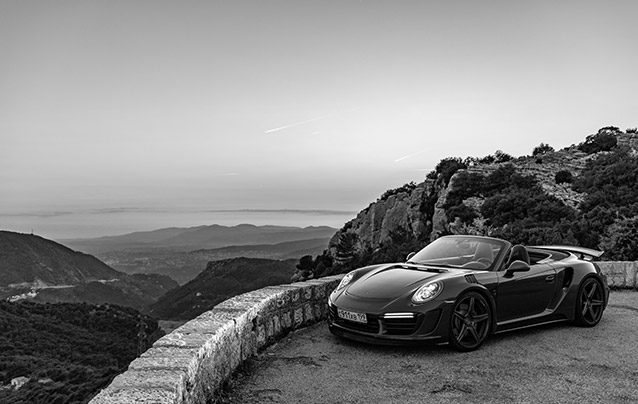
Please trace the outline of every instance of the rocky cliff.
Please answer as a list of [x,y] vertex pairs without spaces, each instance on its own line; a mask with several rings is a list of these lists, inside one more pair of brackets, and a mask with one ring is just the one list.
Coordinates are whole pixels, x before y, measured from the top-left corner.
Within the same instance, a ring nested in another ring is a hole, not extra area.
[[[583,170],[589,160],[604,152],[584,152],[582,145],[593,140],[595,136],[611,135],[616,138],[616,145],[629,148],[634,155],[638,152],[638,134],[632,130],[623,132],[615,128],[610,127],[601,129],[596,135],[589,136],[586,142],[556,151],[551,150],[529,156],[513,158],[505,162],[484,164],[470,159],[466,168],[456,171],[447,182],[440,172],[431,172],[425,181],[389,191],[376,201],[363,210],[332,237],[327,254],[338,263],[344,260],[344,250],[350,249],[355,256],[377,251],[398,235],[407,236],[424,244],[440,235],[452,233],[455,217],[450,217],[445,208],[449,192],[459,185],[457,183],[463,172],[485,175],[489,175],[505,164],[511,164],[516,172],[524,176],[533,176],[545,192],[561,201],[565,205],[575,209],[583,201],[584,195],[573,190],[570,183],[557,183],[556,174],[564,170],[576,178]],[[474,197],[462,201],[466,205],[471,206],[478,211],[485,199]]]

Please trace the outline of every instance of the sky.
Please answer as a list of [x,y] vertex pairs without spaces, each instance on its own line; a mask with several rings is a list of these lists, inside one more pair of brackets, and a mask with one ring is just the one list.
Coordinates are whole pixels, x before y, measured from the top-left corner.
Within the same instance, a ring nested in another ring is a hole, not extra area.
[[59,1],[0,0],[0,229],[38,234],[51,238],[95,237],[157,228],[239,223],[341,226],[387,190],[422,180],[445,157],[485,156],[499,150],[515,156],[529,155],[541,142],[558,149],[577,143],[604,126],[638,127],[638,32],[635,25],[638,3],[634,1],[336,1],[163,1],[159,0]]

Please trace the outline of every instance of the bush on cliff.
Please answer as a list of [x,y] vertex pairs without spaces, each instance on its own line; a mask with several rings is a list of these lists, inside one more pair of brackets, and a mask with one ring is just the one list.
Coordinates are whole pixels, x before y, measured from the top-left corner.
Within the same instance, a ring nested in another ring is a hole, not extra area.
[[617,146],[617,139],[616,134],[620,131],[618,127],[609,127],[601,128],[596,134],[587,136],[586,140],[578,146],[578,149],[588,154],[597,153],[603,151],[610,151]]
[[577,191],[585,194],[585,200],[580,204],[581,216],[578,222],[574,225],[576,237],[581,245],[593,248],[598,248],[604,236],[607,250],[606,258],[628,256],[625,252],[615,252],[612,233],[615,229],[622,230],[631,223],[622,221],[626,218],[632,218],[638,215],[638,156],[623,148],[617,148],[609,153],[602,153],[588,162],[586,167],[580,175],[574,179],[573,188]]
[[544,154],[555,151],[554,150],[554,149],[551,145],[543,143],[541,143],[541,144],[533,149],[532,156],[535,156]]
[[610,260],[627,261],[638,261],[638,215],[630,218],[623,218],[615,220],[613,224],[609,226],[601,237],[600,247],[607,252],[605,257]]

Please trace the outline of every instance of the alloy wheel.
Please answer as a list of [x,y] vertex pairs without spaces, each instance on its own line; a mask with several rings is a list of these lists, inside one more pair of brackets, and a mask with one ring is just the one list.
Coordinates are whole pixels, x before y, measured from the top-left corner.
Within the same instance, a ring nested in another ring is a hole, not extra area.
[[602,285],[595,279],[590,277],[584,280],[579,290],[576,309],[576,320],[578,324],[589,327],[594,326],[601,320],[604,308],[604,291]]
[[462,351],[470,351],[476,349],[481,346],[489,334],[491,323],[491,315],[489,305],[485,298],[481,295],[474,292],[470,292],[460,297],[454,305],[451,322],[450,339],[451,345],[456,349]]

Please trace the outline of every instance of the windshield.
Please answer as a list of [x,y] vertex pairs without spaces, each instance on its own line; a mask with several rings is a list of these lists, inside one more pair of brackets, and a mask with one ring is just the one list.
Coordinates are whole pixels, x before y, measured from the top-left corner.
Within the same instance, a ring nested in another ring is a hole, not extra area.
[[411,258],[409,262],[427,265],[445,266],[465,268],[479,270],[490,270],[506,243],[500,240],[471,236],[445,236],[434,241],[428,245]]

